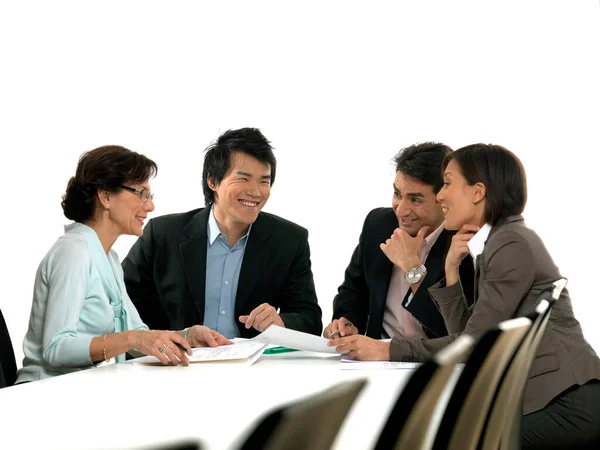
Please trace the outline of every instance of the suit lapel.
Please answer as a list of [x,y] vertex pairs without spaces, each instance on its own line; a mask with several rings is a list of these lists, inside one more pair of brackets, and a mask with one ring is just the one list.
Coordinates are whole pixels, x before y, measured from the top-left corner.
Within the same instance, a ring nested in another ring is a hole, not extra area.
[[206,207],[196,214],[186,227],[184,228],[179,246],[183,269],[191,294],[202,322],[204,321],[205,303],[206,262],[207,252],[207,228],[208,216],[211,210],[211,207]]
[[[268,244],[268,240],[272,235],[273,230],[264,215],[260,214],[252,226],[245,249],[241,267],[235,304],[236,317],[242,314],[245,305],[261,274],[266,266],[271,255],[271,248]],[[260,300],[260,303],[274,301],[271,299],[266,298]]]
[[[444,258],[450,243],[451,235],[447,230],[443,230],[436,241],[433,245],[425,262],[427,269],[426,275],[421,285],[424,286],[433,286],[441,277],[442,273],[442,269],[444,266]],[[420,287],[415,295],[415,298],[426,297],[427,301],[430,302],[427,289],[420,290]]]
[[490,240],[495,234],[499,230],[505,225],[509,223],[516,222],[523,222],[524,220],[521,215],[515,215],[502,218],[492,227],[488,236],[484,244],[484,249],[482,253],[476,257],[475,262],[474,290],[474,295],[473,302],[477,301],[478,295],[479,279],[481,278],[483,269],[483,254],[485,251],[485,247]]
[[433,333],[437,337],[446,335],[447,333],[443,320],[429,296],[428,287],[434,285],[442,276],[444,264],[444,258],[450,243],[452,233],[444,229],[431,249],[426,261],[427,272],[425,277],[415,295],[411,298],[412,289],[409,289],[403,301],[403,307],[413,315],[419,322]]
[[370,233],[369,237],[365,239],[364,247],[366,266],[366,277],[370,284],[369,291],[370,298],[369,305],[369,314],[365,329],[368,336],[379,339],[382,333],[382,326],[389,285],[394,265],[387,257],[379,247],[379,244],[384,243],[393,233],[398,226],[398,219],[390,207],[389,211],[381,222],[373,225],[378,225],[376,229],[372,228],[368,230]]
[[371,286],[368,323],[366,325],[367,335],[376,338],[381,338],[383,320],[389,287],[390,282],[394,265],[381,250],[377,248],[378,253],[374,259],[372,267],[369,269],[370,273],[367,277],[370,281]]
[[481,263],[482,259],[480,254],[475,260],[475,264],[474,285],[474,296],[473,300],[476,301],[478,297],[478,288],[481,270]]

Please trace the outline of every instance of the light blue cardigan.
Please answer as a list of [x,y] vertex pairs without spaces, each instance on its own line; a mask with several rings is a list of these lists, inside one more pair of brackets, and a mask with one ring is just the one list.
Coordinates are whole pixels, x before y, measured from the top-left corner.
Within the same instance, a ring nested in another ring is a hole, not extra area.
[[[23,343],[24,355],[23,368],[18,371],[17,383],[42,379],[83,369],[92,366],[89,349],[92,338],[124,330],[144,330],[149,328],[141,321],[138,313],[127,294],[123,279],[123,272],[116,253],[112,250],[106,255],[96,232],[91,228],[79,222],[65,226],[65,234],[59,238],[40,263],[35,280],[33,300],[28,330]],[[124,355],[120,355],[116,360],[124,360]]]

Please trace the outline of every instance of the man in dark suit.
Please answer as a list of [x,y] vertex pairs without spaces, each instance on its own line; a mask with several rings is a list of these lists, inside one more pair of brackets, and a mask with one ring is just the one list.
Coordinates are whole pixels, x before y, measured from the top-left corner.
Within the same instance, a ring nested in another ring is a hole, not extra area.
[[[426,338],[440,337],[448,335],[443,318],[426,290],[444,277],[444,261],[454,233],[443,229],[444,217],[436,196],[443,184],[441,169],[443,158],[453,150],[442,144],[429,142],[411,146],[401,150],[395,157],[396,175],[393,185],[392,208],[378,208],[371,211],[366,218],[359,241],[345,273],[345,278],[334,300],[333,321],[324,329],[323,336],[327,338],[363,334],[374,339],[364,340],[365,344],[377,348],[368,350],[374,359],[389,360],[390,344],[378,339],[399,336],[412,336]],[[465,260],[461,266],[461,280],[473,280],[473,260]],[[464,286],[466,292],[473,292],[473,285]]]
[[317,300],[311,268],[307,230],[287,220],[261,211],[269,197],[276,172],[276,160],[269,142],[258,129],[245,128],[225,132],[206,151],[203,170],[203,190],[207,207],[183,213],[168,215],[152,219],[123,262],[124,275],[128,293],[144,321],[152,329],[184,329],[198,323],[205,325],[228,337],[252,337],[273,324],[318,335],[322,330],[321,313]]
[[17,371],[15,357],[12,344],[6,323],[0,309],[0,388],[11,386],[16,382],[16,373]]

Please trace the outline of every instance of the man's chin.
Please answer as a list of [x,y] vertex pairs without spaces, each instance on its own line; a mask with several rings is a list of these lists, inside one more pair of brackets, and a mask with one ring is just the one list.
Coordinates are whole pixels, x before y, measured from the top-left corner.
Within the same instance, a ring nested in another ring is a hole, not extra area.
[[410,236],[415,237],[417,234],[420,228],[414,225],[409,226],[405,226],[400,224],[399,227],[402,230],[409,234]]
[[241,222],[248,226],[253,224],[257,219],[258,215],[260,211],[259,211],[254,214],[247,214],[249,213],[243,214],[240,218],[239,216],[240,222]]

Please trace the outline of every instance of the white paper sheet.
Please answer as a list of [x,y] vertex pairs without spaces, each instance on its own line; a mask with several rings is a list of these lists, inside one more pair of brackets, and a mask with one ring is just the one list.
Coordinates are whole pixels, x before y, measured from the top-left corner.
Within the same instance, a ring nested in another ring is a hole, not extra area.
[[310,334],[273,325],[272,324],[269,328],[251,340],[253,340],[278,346],[282,346],[299,350],[336,354],[335,347],[327,347],[328,339]]
[[[232,338],[229,340],[235,343],[244,342],[246,342],[252,339],[250,338],[245,338],[238,337],[234,338]],[[279,345],[273,344],[268,344],[265,348],[265,350],[271,348],[275,347],[279,347]]]
[[196,348],[192,349],[193,353],[190,357],[190,362],[222,361],[231,360],[242,360],[251,358],[257,351],[259,354],[267,347],[264,343],[256,341],[246,341],[223,346]]
[[354,360],[344,355],[340,358],[340,369],[345,370],[370,370],[393,369],[416,369],[421,366],[422,363],[414,362],[405,362],[383,361],[360,361]]
[[[262,342],[250,340],[241,342],[237,342],[232,345],[227,345],[215,347],[192,348],[193,355],[189,357],[191,363],[209,364],[213,363],[217,364],[230,362],[231,363],[243,363],[250,366],[263,352],[268,345]],[[133,360],[134,363],[151,364],[163,364],[154,356],[147,356]]]

